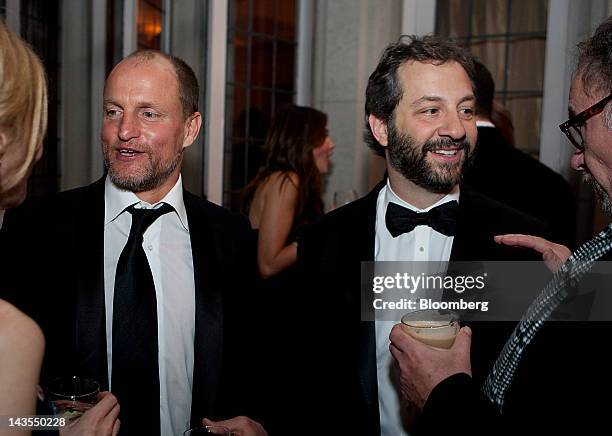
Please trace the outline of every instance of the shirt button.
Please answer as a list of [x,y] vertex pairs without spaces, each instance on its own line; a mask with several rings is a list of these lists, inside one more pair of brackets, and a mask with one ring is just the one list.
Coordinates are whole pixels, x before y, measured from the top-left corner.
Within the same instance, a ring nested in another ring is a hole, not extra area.
[[148,250],[151,251],[153,250],[153,246],[152,245],[148,245]]
[[422,252],[424,251],[424,247],[420,246],[422,247],[419,247],[419,251]]

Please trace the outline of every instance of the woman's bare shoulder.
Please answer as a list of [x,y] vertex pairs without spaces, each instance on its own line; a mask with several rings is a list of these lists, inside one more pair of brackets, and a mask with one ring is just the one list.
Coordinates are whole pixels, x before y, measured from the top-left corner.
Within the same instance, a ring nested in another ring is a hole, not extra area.
[[27,343],[36,346],[44,343],[42,331],[36,322],[12,305],[6,301],[0,299],[0,352],[16,346],[21,348]]
[[291,171],[275,171],[267,178],[266,182],[270,191],[277,191],[282,189],[286,189],[285,185],[288,185],[296,189],[296,191],[299,186],[299,177],[295,172]]

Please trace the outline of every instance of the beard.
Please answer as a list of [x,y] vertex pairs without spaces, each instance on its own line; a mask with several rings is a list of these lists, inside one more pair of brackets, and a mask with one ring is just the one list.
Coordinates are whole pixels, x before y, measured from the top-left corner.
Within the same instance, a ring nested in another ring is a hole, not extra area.
[[612,201],[610,197],[603,187],[597,181],[591,174],[587,169],[582,178],[584,182],[590,185],[595,193],[600,203],[601,208],[606,215],[612,217]]
[[148,156],[148,162],[136,171],[126,175],[122,175],[113,164],[111,158],[111,154],[115,152],[116,146],[104,146],[104,164],[112,183],[116,185],[118,188],[136,193],[150,191],[157,188],[165,182],[181,163],[182,157],[182,150],[171,158],[164,160],[158,155],[151,152],[150,147],[146,146],[144,147],[140,146],[136,147]]
[[[460,141],[453,141],[447,138],[443,138],[436,140],[428,140],[420,147],[410,135],[401,133],[396,129],[392,120],[390,120],[388,130],[388,145],[387,150],[390,165],[407,179],[431,192],[440,193],[448,193],[460,182],[465,169],[469,167],[473,159],[469,141],[465,138]],[[464,152],[460,163],[446,163],[442,162],[432,163],[427,160],[427,152],[437,149],[445,148],[458,148]]]

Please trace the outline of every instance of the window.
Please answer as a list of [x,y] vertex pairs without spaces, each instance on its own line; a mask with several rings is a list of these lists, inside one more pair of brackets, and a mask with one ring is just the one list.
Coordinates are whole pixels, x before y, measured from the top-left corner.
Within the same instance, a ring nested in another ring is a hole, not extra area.
[[293,102],[295,93],[296,17],[297,0],[229,0],[226,106],[226,126],[224,156],[224,204],[234,210],[239,209],[240,191],[254,176],[260,164],[261,150],[270,121],[276,110],[284,104]]
[[453,37],[471,49],[473,53],[492,73],[496,86],[496,100],[504,105],[511,113],[514,126],[515,145],[537,157],[539,151],[545,56],[546,33],[548,4],[548,0],[438,0],[437,7],[436,34]]
[[61,2],[51,2],[44,0],[22,0],[20,7],[20,23],[21,35],[32,47],[42,60],[47,76],[49,89],[48,122],[48,128],[44,143],[44,151],[41,159],[35,166],[29,184],[29,195],[34,196],[46,195],[57,192],[59,187],[60,173],[58,161],[58,153],[60,140],[59,133],[60,94],[59,81],[61,66],[59,62],[59,42],[61,42],[59,21],[61,8]]
[[162,27],[163,19],[165,12],[162,6],[162,0],[139,0],[137,11],[137,37],[138,49],[152,49],[161,50],[162,46],[161,41]]

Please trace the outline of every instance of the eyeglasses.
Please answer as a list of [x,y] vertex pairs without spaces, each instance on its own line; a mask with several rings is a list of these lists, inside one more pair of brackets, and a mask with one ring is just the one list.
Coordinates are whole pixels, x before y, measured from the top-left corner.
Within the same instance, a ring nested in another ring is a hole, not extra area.
[[612,100],[612,94],[609,95],[582,112],[572,117],[560,125],[558,126],[561,130],[568,138],[573,145],[579,150],[584,151],[584,141],[581,133],[580,128],[588,119],[602,112],[609,101]]

